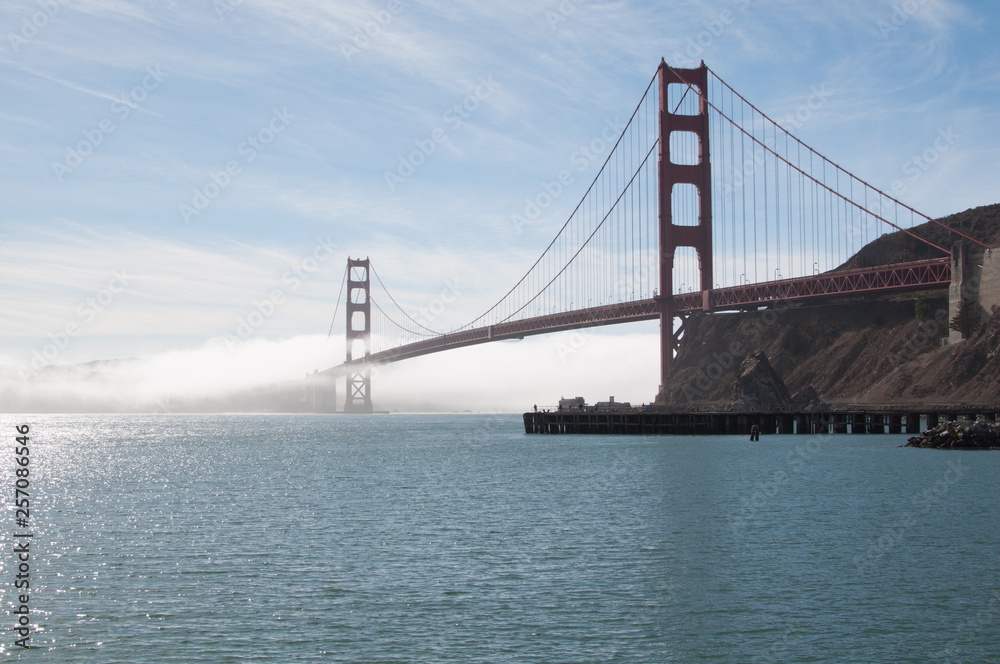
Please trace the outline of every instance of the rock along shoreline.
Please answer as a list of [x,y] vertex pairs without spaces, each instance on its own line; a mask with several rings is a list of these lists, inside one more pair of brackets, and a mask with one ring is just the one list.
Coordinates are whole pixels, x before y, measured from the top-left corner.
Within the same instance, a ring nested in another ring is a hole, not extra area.
[[912,437],[905,446],[938,449],[969,450],[1000,450],[1000,423],[984,422],[952,421],[928,430],[918,436]]

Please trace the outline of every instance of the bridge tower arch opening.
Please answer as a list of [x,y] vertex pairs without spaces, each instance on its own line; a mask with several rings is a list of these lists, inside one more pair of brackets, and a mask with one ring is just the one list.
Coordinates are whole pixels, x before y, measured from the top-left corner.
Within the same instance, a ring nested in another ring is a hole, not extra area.
[[[671,69],[662,59],[659,68],[659,138],[658,183],[660,284],[657,298],[660,316],[661,394],[664,388],[682,329],[674,330],[674,262],[676,250],[681,247],[691,247],[697,251],[700,290],[707,310],[713,282],[712,255],[712,193],[709,137],[708,70],[704,63],[696,69]],[[693,195],[684,191],[695,192],[697,220],[675,218],[674,195]],[[671,87],[680,91],[680,98],[672,106]],[[688,151],[684,145],[692,145]],[[691,152],[696,149],[696,158]]]
[[[346,317],[346,361],[348,368],[346,379],[346,397],[344,412],[369,413],[373,412],[371,397],[371,374],[369,366],[366,362],[371,352],[371,308],[370,263],[369,259],[352,259],[348,258]],[[356,360],[365,360],[362,364],[351,364]]]

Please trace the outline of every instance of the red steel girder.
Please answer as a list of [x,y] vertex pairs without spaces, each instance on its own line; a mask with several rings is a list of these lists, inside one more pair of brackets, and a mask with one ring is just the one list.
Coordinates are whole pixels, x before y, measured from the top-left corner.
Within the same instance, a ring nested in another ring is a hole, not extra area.
[[[750,305],[759,305],[778,300],[792,300],[840,295],[898,291],[907,291],[948,287],[951,282],[951,258],[942,258],[863,269],[825,273],[820,275],[755,284],[711,291],[709,309],[714,310],[732,309]],[[688,296],[685,305],[691,309],[705,308]]]
[[[716,311],[764,305],[783,300],[793,300],[855,294],[910,291],[949,287],[951,280],[951,262],[949,257],[866,269],[845,271],[709,291],[706,304],[706,293],[698,292],[677,295],[672,298],[672,310],[677,313],[704,310]],[[357,359],[330,370],[344,369],[365,363],[374,364],[397,361],[460,347],[561,331],[645,320],[654,320],[660,318],[661,302],[658,298],[634,301],[546,315],[454,332],[371,354],[366,359]]]
[[[393,349],[373,353],[367,358],[367,362],[374,363],[397,361],[454,348],[508,339],[516,339],[546,333],[634,321],[658,319],[660,310],[656,301],[649,299],[631,302],[614,304],[567,312],[546,315],[455,332],[404,345]],[[363,362],[355,359],[354,364]]]

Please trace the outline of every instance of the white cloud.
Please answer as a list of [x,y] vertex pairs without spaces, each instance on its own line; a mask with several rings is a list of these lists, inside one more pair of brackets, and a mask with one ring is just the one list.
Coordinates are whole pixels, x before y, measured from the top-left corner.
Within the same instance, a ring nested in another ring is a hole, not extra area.
[[[165,334],[216,336],[234,327],[236,317],[253,310],[253,303],[277,288],[289,298],[274,322],[290,332],[307,318],[308,302],[342,275],[342,256],[323,251],[326,236],[305,237],[296,249],[224,244],[209,249],[128,233],[110,235],[75,226],[65,226],[57,231],[37,233],[25,228],[12,228],[5,249],[11,255],[36,255],[39,259],[22,264],[6,261],[0,265],[0,283],[5,284],[1,299],[5,310],[21,313],[21,318],[0,320],[0,329],[6,337],[40,337],[63,330],[68,323],[79,323],[88,336]],[[124,288],[115,281],[112,302],[101,309],[87,304],[88,299],[98,301],[117,273],[123,276]],[[327,256],[301,278],[294,271],[316,254]],[[80,314],[81,308],[94,314]]]
[[541,408],[555,408],[560,397],[584,396],[590,404],[614,395],[618,401],[630,401],[634,404],[652,402],[659,384],[658,337],[655,323],[638,323],[620,327],[617,334],[606,329],[574,331],[516,341],[471,347],[408,360],[384,368],[372,385],[372,398],[377,407],[405,411],[436,410],[465,410],[522,412],[537,404]]
[[[629,326],[637,332],[575,331],[511,342],[464,348],[384,366],[374,371],[372,398],[376,408],[404,412],[477,410],[491,412],[521,412],[534,406],[553,409],[561,396],[584,396],[592,403],[614,395],[619,402],[648,403],[656,394],[659,364],[648,360],[658,347],[658,335],[648,332],[652,325],[645,323]],[[256,338],[231,346],[219,338],[193,348],[181,348],[131,360],[91,365],[76,365],[36,372],[22,362],[0,363],[0,395],[4,395],[5,408],[28,408],[41,412],[55,409],[168,411],[205,403],[251,404],[247,394],[293,382],[292,392],[303,389],[299,383],[306,375],[339,364],[343,359],[344,339],[310,335],[274,341]],[[338,409],[343,409],[344,378],[337,380]],[[32,374],[25,382],[18,367]]]
[[65,365],[46,368],[18,361],[0,365],[0,394],[5,395],[5,406],[40,411],[67,409],[145,411],[171,411],[169,404],[202,404],[208,401],[237,404],[246,403],[246,394],[300,380],[306,375],[335,364],[343,358],[343,341],[313,334],[275,341],[254,338],[231,345],[222,339],[216,339],[194,348],[181,348],[144,357],[85,365]]
[[[58,361],[183,351],[178,366],[199,355],[201,343],[231,332],[272,289],[286,287],[281,276],[311,251],[315,236],[329,234],[344,249],[290,296],[252,337],[261,342],[326,332],[347,253],[371,257],[393,295],[411,313],[429,305],[452,280],[461,284],[461,293],[431,326],[457,328],[486,310],[516,282],[549,240],[594,174],[589,170],[532,226],[516,234],[509,218],[566,166],[574,149],[600,132],[608,119],[629,114],[660,59],[682,51],[722,12],[743,2],[569,2],[574,11],[551,18],[566,2],[401,1],[401,10],[373,34],[370,45],[348,59],[342,50],[389,2],[243,0],[221,19],[212,4],[82,0],[71,3],[19,52],[0,47],[0,86],[9,91],[0,120],[0,228],[7,236],[0,245],[0,330],[6,342],[0,351],[20,361],[77,318],[80,305],[106,287],[114,270],[125,269],[135,282],[91,322]],[[998,12],[951,0],[926,0],[884,40],[877,22],[891,18],[896,0],[816,2],[753,2],[698,55],[768,114],[778,118],[800,105],[814,86],[828,83],[836,93],[796,134],[849,170],[887,188],[938,129],[952,124],[964,136],[906,198],[930,214],[942,214],[995,200],[997,77],[990,25]],[[445,402],[468,400],[487,408],[490,392],[444,367],[477,362],[505,375],[525,357],[548,367],[542,339],[470,349],[460,362],[447,354],[386,370],[416,385],[421,372],[446,391]],[[63,183],[56,182],[50,165],[108,112],[108,101],[158,62],[170,76],[148,101]],[[181,224],[176,207],[237,153],[238,143],[284,104],[298,116],[294,124],[190,225]],[[390,194],[382,177],[399,156],[441,123],[442,112],[491,74],[502,86],[397,192]],[[620,362],[623,399],[627,381],[645,385],[651,356],[640,350]],[[605,371],[569,371],[576,381],[593,386],[619,380]],[[533,401],[556,397],[562,383],[530,380]],[[3,2],[9,30],[37,3]],[[495,387],[506,407],[515,408],[522,387],[511,380]],[[416,403],[401,390],[392,403]],[[746,269],[719,258],[733,275]]]

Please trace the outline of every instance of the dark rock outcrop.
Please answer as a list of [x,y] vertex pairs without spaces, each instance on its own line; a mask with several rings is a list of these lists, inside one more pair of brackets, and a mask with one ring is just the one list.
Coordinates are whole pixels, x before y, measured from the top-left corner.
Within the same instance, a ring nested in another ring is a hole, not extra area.
[[762,351],[747,357],[741,364],[734,388],[732,410],[743,410],[766,411],[791,408],[791,400],[788,390],[781,378],[774,369]]
[[919,436],[910,438],[906,446],[926,448],[943,449],[974,450],[1000,449],[1000,423],[960,421],[947,423],[926,431]]
[[810,385],[798,391],[791,399],[792,408],[806,412],[820,411],[829,409],[829,405],[823,402],[814,388]]

